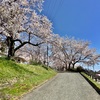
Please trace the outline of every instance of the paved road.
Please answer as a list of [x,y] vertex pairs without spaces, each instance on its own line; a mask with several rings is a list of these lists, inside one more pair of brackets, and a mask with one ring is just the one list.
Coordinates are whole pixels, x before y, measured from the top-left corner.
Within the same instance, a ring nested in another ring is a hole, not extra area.
[[38,88],[34,90],[30,93],[26,95],[21,99],[23,100],[100,100],[100,95],[97,94],[97,93],[88,83],[79,73],[59,73],[56,77],[46,83]]

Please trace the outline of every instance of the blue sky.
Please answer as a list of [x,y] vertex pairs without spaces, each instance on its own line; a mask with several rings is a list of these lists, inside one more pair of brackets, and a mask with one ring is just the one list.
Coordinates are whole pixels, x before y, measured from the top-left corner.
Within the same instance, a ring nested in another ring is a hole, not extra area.
[[[91,43],[90,47],[95,48],[96,48],[98,53],[100,53],[100,35],[100,0],[45,0],[43,8],[44,9],[42,13],[48,17],[51,21],[53,24],[54,29],[54,33],[59,34],[61,36],[69,36],[74,37],[78,39],[81,39],[90,41]],[[97,65],[96,68],[96,69],[100,69]]]

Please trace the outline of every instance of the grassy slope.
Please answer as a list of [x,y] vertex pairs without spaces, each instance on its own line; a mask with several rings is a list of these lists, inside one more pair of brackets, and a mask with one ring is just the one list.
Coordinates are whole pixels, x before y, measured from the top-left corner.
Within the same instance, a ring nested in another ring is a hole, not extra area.
[[94,86],[97,86],[100,90],[100,84],[92,79],[86,74],[82,72],[81,74],[83,75],[94,84],[96,85]]
[[44,81],[54,76],[55,74],[56,76],[56,72],[51,69],[48,69],[48,70],[43,67],[40,65],[32,65],[16,64],[15,62],[6,60],[2,58],[0,58],[0,97],[1,97],[0,99],[3,99],[4,100],[4,98],[7,99],[7,98],[12,99],[17,97],[27,92],[35,86],[38,85]]

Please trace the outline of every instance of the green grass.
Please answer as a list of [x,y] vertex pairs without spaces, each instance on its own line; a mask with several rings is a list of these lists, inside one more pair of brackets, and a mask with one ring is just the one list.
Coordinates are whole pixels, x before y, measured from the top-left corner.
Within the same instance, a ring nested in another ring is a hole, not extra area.
[[80,73],[83,75],[89,80],[97,87],[100,89],[100,84],[92,79],[93,78],[89,78],[91,77],[89,76],[83,72]]
[[12,100],[17,97],[21,96],[22,94],[26,93],[32,89],[34,87],[38,85],[48,79],[54,77],[52,76],[56,75],[56,72],[51,69],[50,68],[46,69],[47,68],[41,65],[32,65],[18,64],[14,62],[9,60],[5,60],[5,58],[0,58],[0,98],[1,96],[0,100],[8,100],[8,99]]

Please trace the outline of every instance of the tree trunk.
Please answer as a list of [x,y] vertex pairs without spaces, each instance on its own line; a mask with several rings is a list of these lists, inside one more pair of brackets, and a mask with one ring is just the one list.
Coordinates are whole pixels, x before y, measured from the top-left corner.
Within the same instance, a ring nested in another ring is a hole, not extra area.
[[66,63],[66,72],[68,69],[68,67]]
[[9,59],[14,56],[15,53],[14,48],[14,44],[13,37],[7,37],[7,41],[6,39],[7,43],[8,49],[8,57]]
[[73,63],[72,66],[73,70],[75,66],[75,63]]
[[70,67],[71,63],[69,63],[68,66],[68,70],[70,70],[70,69],[71,65]]

